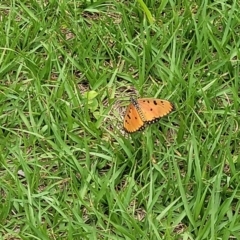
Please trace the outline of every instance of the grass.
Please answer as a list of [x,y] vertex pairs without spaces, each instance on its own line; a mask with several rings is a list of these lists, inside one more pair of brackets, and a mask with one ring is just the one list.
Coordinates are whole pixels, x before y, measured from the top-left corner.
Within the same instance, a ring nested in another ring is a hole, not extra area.
[[[202,239],[240,239],[240,179],[239,86],[240,6],[238,1],[201,1],[189,2],[157,1],[153,0],[136,2],[114,1],[1,1],[1,7],[0,70],[0,160],[0,194],[0,239]],[[139,132],[129,135],[123,132],[122,125],[124,112],[131,96],[138,97],[156,97],[170,100],[177,109],[167,117]]]

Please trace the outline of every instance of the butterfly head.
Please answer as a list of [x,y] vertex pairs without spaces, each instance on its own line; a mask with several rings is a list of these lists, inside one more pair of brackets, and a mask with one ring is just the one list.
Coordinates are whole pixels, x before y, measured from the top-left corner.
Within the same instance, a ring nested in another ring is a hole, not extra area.
[[138,104],[138,103],[134,98],[130,97],[130,100],[132,104],[136,107]]

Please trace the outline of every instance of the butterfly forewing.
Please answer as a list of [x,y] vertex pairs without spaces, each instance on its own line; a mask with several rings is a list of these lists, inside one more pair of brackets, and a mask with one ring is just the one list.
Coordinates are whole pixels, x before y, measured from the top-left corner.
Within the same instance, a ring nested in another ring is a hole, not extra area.
[[162,117],[168,114],[173,110],[173,106],[169,101],[160,99],[148,98],[140,98],[142,99],[138,99],[137,101],[140,107],[142,112],[145,117],[146,122],[153,122]]
[[132,103],[128,106],[128,107],[125,114],[124,121],[124,127],[125,131],[131,133],[140,130],[144,129],[144,122],[141,117],[137,107]]

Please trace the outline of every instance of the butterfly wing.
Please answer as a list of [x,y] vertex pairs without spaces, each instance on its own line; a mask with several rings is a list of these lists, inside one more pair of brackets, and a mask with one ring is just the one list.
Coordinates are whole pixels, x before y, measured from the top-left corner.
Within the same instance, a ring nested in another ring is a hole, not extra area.
[[124,121],[124,128],[126,132],[131,133],[135,132],[139,130],[143,130],[145,126],[144,122],[141,117],[137,109],[134,105],[135,104],[131,103],[130,104],[127,109],[125,114]]
[[174,108],[172,104],[169,101],[160,99],[148,98],[140,98],[142,99],[138,99],[137,101],[142,113],[143,113],[145,120],[148,123],[153,123],[157,121],[160,118],[170,113]]

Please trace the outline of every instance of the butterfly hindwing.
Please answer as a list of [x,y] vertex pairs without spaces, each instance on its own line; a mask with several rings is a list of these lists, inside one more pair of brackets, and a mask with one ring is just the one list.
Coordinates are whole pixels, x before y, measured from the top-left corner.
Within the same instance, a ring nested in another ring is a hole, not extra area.
[[127,109],[125,114],[124,121],[124,127],[125,131],[131,133],[140,130],[144,129],[144,122],[141,117],[137,109],[134,105],[135,104],[131,103],[130,104]]

